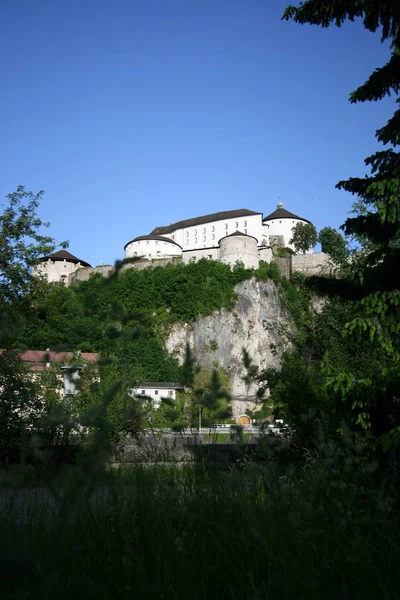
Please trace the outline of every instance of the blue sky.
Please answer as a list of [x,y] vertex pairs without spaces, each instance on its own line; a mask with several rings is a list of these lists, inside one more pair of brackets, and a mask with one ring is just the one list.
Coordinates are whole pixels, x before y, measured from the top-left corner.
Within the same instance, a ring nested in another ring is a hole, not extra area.
[[341,225],[351,207],[352,196],[335,190],[336,181],[367,172],[362,159],[379,148],[373,134],[393,113],[394,99],[371,104],[350,105],[348,94],[389,58],[389,49],[376,34],[365,31],[361,23],[348,23],[342,28],[323,29],[279,20],[288,0],[42,0],[3,0],[0,5],[0,74],[2,86],[0,97],[0,199],[21,184],[34,191],[46,190],[39,215],[52,223],[51,234],[59,241],[70,239],[70,251],[93,265],[109,263],[123,256],[124,243],[161,225],[211,212],[245,207],[269,214],[281,197],[286,209],[313,221],[317,228]]

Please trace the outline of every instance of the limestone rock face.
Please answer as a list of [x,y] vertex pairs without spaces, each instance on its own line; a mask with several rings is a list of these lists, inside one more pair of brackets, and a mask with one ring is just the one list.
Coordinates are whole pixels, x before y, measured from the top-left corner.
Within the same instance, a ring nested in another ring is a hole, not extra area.
[[[282,353],[286,347],[284,337],[279,329],[283,326],[290,327],[290,317],[283,308],[278,289],[272,281],[261,282],[251,279],[236,285],[237,302],[233,310],[223,309],[205,317],[200,317],[192,324],[176,324],[170,330],[166,343],[167,350],[173,354],[182,362],[184,357],[186,342],[190,344],[199,366],[212,369],[215,365],[226,369],[230,374],[230,383],[232,394],[237,400],[234,404],[234,417],[245,413],[247,408],[254,410],[254,397],[258,388],[253,384],[248,390],[242,378],[246,374],[243,366],[242,349],[245,348],[256,365],[263,369],[267,367],[278,367]],[[277,353],[272,350],[275,346]]]

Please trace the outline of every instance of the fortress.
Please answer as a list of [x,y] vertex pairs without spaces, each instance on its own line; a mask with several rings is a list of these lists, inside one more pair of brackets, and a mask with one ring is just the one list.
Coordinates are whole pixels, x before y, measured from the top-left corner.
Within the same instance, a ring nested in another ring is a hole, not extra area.
[[[273,248],[286,247],[294,249],[289,242],[292,236],[292,229],[299,223],[311,223],[306,219],[298,216],[286,210],[279,200],[276,210],[265,217],[260,213],[245,208],[215,213],[181,221],[165,226],[158,226],[147,235],[138,236],[124,245],[125,258],[138,258],[132,267],[138,269],[164,265],[170,262],[181,262],[186,263],[204,258],[220,261],[233,266],[239,261],[247,268],[258,268],[260,259],[266,262],[274,261]],[[42,257],[34,271],[39,275],[43,275],[50,281],[61,281],[67,285],[77,280],[85,280],[97,272],[107,277],[113,270],[112,264],[93,268],[86,262],[74,256],[63,249],[51,255]],[[322,271],[327,262],[327,257],[321,253],[317,254],[311,252],[305,255],[294,256],[290,264],[298,262],[297,269],[308,274]]]

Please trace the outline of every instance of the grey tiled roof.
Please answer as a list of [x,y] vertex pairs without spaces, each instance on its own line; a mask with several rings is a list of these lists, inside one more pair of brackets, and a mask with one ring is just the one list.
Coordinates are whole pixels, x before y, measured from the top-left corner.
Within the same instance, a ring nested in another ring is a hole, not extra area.
[[149,234],[151,235],[147,235],[139,236],[130,241],[125,244],[124,249],[132,242],[150,240],[154,240],[166,242],[177,245],[180,249],[182,247],[176,242],[173,239],[159,235]]
[[266,220],[283,219],[287,218],[290,219],[295,219],[304,221],[308,223],[310,223],[311,222],[306,219],[298,216],[290,212],[283,208],[277,208],[276,210],[267,216],[263,218],[263,222],[268,221]]
[[76,264],[79,263],[83,266],[87,267],[91,267],[90,264],[78,258],[67,251],[63,249],[50,255],[42,257],[38,260],[43,261],[50,259],[56,261],[62,261],[67,260],[68,262],[72,262]]
[[155,234],[160,235],[171,233],[175,230],[208,223],[226,219],[250,216],[261,214],[263,214],[243,208],[235,210],[224,211],[180,221],[169,225],[156,227],[151,233],[151,235]]

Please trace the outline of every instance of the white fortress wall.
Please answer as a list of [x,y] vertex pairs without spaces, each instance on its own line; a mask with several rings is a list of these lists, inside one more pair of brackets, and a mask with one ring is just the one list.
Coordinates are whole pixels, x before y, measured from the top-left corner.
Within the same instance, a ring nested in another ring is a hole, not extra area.
[[75,263],[65,260],[54,260],[48,259],[37,264],[34,268],[34,273],[38,275],[44,275],[49,282],[63,281],[64,283],[68,284],[70,275],[78,269],[82,267],[81,263]]
[[125,249],[125,258],[131,258],[135,256],[142,256],[147,259],[168,257],[173,256],[182,256],[182,249],[176,244],[161,240],[153,239],[142,239],[138,240],[134,240],[127,245]]
[[259,265],[257,239],[254,238],[247,235],[232,235],[220,240],[220,258],[221,262],[234,266],[239,261],[243,263],[246,268],[251,269],[257,269]]
[[293,245],[289,244],[289,240],[291,239],[293,234],[292,229],[299,223],[307,224],[307,222],[302,220],[287,218],[283,218],[281,219],[275,219],[263,223],[263,235],[273,236],[278,235],[282,235],[284,239],[285,246],[295,250]]
[[220,239],[237,231],[253,236],[261,243],[262,229],[262,213],[254,215],[248,215],[240,217],[229,218],[199,225],[178,229],[164,236],[171,238],[182,246],[183,251],[195,249],[200,249],[213,247],[217,247]]

